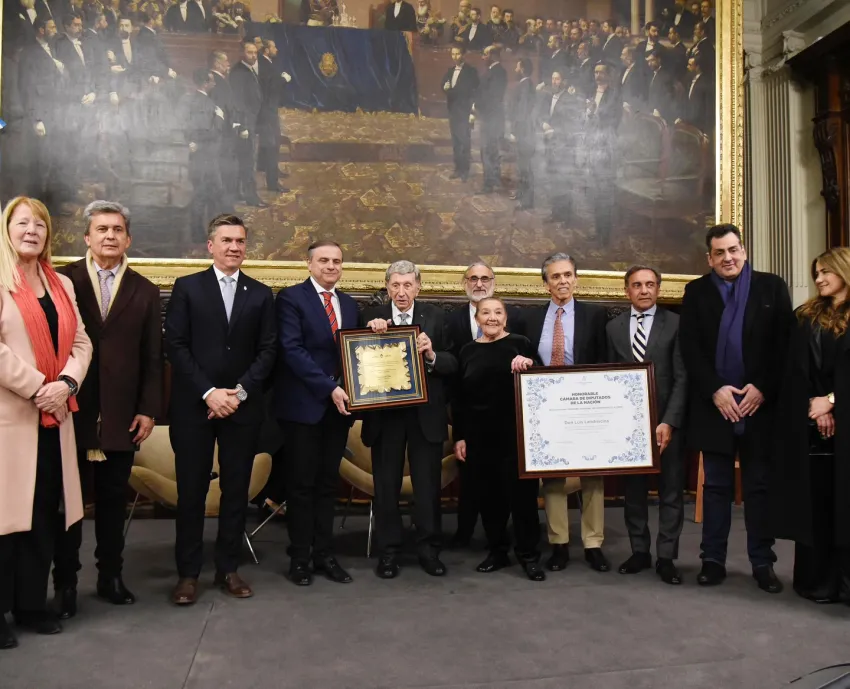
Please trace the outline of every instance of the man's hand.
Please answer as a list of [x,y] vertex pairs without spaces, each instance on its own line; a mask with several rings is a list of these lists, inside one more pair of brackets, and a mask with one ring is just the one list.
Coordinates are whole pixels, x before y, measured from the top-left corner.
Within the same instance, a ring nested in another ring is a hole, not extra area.
[[511,362],[511,371],[515,373],[525,371],[534,365],[534,362],[531,358],[525,357],[521,355],[517,355]]
[[193,153],[197,152],[198,148],[197,144],[193,142],[190,142],[188,146],[190,153]]
[[475,122],[475,116],[474,114],[470,114],[469,119],[469,124],[474,124]]
[[656,440],[662,454],[670,442],[673,429],[669,424],[661,423],[656,427]]
[[822,416],[832,412],[834,405],[825,397],[815,397],[810,400],[809,409],[809,413],[808,415],[810,419],[817,419]]
[[623,104],[623,108],[626,113],[631,114],[633,113],[632,107],[629,103],[625,102]]
[[509,134],[507,137],[508,141],[512,143],[515,143],[516,141],[516,136],[513,134]]
[[55,381],[54,382],[43,385],[36,394],[34,401],[37,407],[42,411],[53,414],[58,410],[65,406],[70,395],[70,388],[64,381]]
[[218,106],[215,106],[215,111],[214,111],[216,116],[222,119],[224,119],[224,114],[223,110]]
[[85,106],[89,106],[89,105],[93,104],[96,98],[96,93],[90,92],[84,96],[81,100],[81,104]]
[[283,78],[286,83],[290,83],[292,79],[291,75],[284,71],[280,73],[282,78]]
[[129,429],[130,432],[136,431],[136,434],[133,439],[134,444],[140,444],[149,437],[155,425],[155,420],[151,417],[139,414],[137,414],[134,418]]
[[741,420],[743,416],[737,403],[734,398],[735,394],[741,395],[744,392],[730,385],[726,385],[717,390],[713,396],[713,402],[725,420],[735,423]]
[[661,115],[659,110],[658,109],[654,109],[652,113],[653,116],[661,118]]
[[377,318],[368,322],[366,327],[371,329],[374,333],[379,334],[384,333],[387,331],[390,324],[390,321],[381,318]]
[[44,123],[40,121],[35,123],[34,129],[35,133],[38,137],[42,137],[46,136],[46,129]]
[[172,79],[176,79],[178,75],[177,74],[173,69],[169,68],[168,71],[168,76]]
[[119,105],[120,101],[118,94],[115,92],[111,92],[109,96],[109,101],[111,105],[115,106]]
[[115,63],[116,59],[114,52],[112,50],[108,50],[106,53],[107,58],[110,63]]
[[111,72],[117,74],[123,73],[125,70],[124,66],[118,65],[113,65],[109,68]]
[[65,66],[64,63],[54,58],[54,62],[60,74],[60,75],[64,75]]
[[738,405],[742,416],[751,416],[755,414],[758,409],[764,402],[764,396],[753,384],[748,384],[741,390],[745,397]]
[[432,347],[432,343],[429,336],[421,331],[417,338],[417,351],[422,354],[426,362],[432,365],[436,359],[436,355]]
[[350,400],[347,394],[341,387],[337,386],[331,394],[331,398],[339,413],[345,416],[351,416],[345,405]]
[[214,389],[206,398],[206,403],[210,411],[208,418],[225,418],[233,413],[238,409],[239,401],[236,395],[237,389]]
[[159,77],[154,75],[149,78],[149,82],[152,84],[157,85],[160,81]]
[[56,419],[60,426],[70,414],[67,404],[65,404],[54,412],[53,411],[53,415]]
[[823,437],[830,438],[834,436],[835,432],[835,422],[832,413],[827,413],[817,418],[816,421],[819,431]]
[[443,86],[444,91],[447,91],[451,89],[451,85],[449,81],[447,81]]
[[466,462],[467,452],[467,446],[465,440],[458,440],[454,445],[454,453],[457,460]]
[[248,139],[250,135],[249,131],[246,128],[239,133],[239,137],[244,140]]
[[543,83],[542,80],[536,87],[536,91],[540,91],[544,89],[546,85],[544,81]]

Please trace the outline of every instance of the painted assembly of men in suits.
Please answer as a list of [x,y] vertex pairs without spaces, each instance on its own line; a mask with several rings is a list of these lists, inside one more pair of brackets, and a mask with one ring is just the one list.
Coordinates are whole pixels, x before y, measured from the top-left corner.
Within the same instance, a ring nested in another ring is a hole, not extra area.
[[507,86],[507,72],[500,63],[501,49],[491,45],[484,49],[483,59],[486,69],[480,81],[478,92],[475,98],[474,113],[481,121],[481,154],[484,176],[481,193],[486,194],[493,193],[501,184],[501,156],[500,149],[504,136],[505,114],[505,94]]
[[647,59],[647,63],[650,69],[650,73],[648,85],[648,110],[653,116],[662,118],[667,123],[673,122],[676,109],[674,82],[673,73],[664,66],[664,54],[660,48],[652,52]]
[[571,61],[565,50],[563,50],[561,37],[557,35],[553,35],[548,38],[547,48],[550,53],[542,55],[540,59],[540,84],[547,85],[551,84],[551,74],[556,71],[563,75],[568,71]]
[[646,71],[635,64],[636,52],[634,47],[628,46],[621,51],[621,60],[623,68],[622,73],[619,78],[620,92],[624,110],[630,113],[638,112],[644,110],[646,105],[648,85]]
[[236,147],[238,162],[240,195],[248,206],[267,207],[257,194],[255,175],[258,126],[259,117],[262,109],[263,97],[259,79],[258,58],[258,51],[254,41],[244,41],[242,48],[241,60],[230,70],[229,80],[235,101],[241,111],[241,120]]
[[283,99],[283,91],[287,83],[291,82],[291,75],[279,69],[275,62],[278,52],[275,41],[266,39],[263,44],[258,61],[258,69],[262,98],[262,104],[258,124],[258,170],[264,174],[268,190],[284,194],[290,190],[279,185],[281,174],[279,169],[280,149],[282,138],[279,110]]
[[169,31],[173,32],[190,33],[202,33],[208,31],[208,22],[201,6],[193,0],[185,0],[172,4],[166,12],[164,23],[164,28]]
[[536,91],[531,76],[533,69],[533,62],[528,58],[521,58],[516,65],[515,72],[519,80],[512,93],[510,115],[512,141],[516,143],[518,180],[516,192],[513,196],[521,210],[528,210],[534,208],[534,157],[536,146],[534,119],[536,103]]
[[491,29],[483,20],[480,8],[473,8],[470,12],[470,23],[465,32],[463,44],[467,50],[476,51],[483,51],[493,43],[493,34]]
[[396,0],[387,4],[385,15],[385,20],[384,29],[394,31],[413,32],[417,31],[416,12],[411,4],[403,0]]
[[703,59],[702,55],[698,54],[688,59],[688,72],[690,79],[685,92],[683,105],[680,118],[677,118],[676,122],[684,122],[695,127],[709,136],[713,136],[716,119],[714,114],[715,110],[715,84],[713,80],[706,76],[702,68]]
[[454,66],[448,70],[443,80],[443,88],[446,94],[454,162],[454,169],[451,179],[459,178],[463,181],[467,181],[471,162],[471,124],[470,119],[473,105],[479,86],[479,78],[477,70],[465,62],[465,49],[461,46],[452,46],[451,53]]
[[[679,346],[679,316],[656,305],[662,275],[650,267],[636,265],[625,273],[625,292],[632,306],[606,325],[608,363],[654,362],[656,401],[659,423],[655,430],[655,438],[661,454],[661,472],[658,477],[659,514],[658,533],[656,540],[656,571],[664,583],[675,585],[682,584],[682,578],[673,561],[678,557],[679,540],[684,522],[684,504],[683,495],[685,479],[684,427],[687,399],[687,377]],[[648,518],[648,475],[630,475],[625,477],[625,520],[630,540],[632,555],[618,568],[621,574],[633,574],[652,566],[651,541]]]
[[224,126],[220,148],[219,169],[227,203],[230,207],[235,203],[239,186],[239,169],[237,159],[237,145],[242,127],[242,117],[241,105],[235,98],[228,76],[230,72],[230,63],[226,51],[214,50],[209,57],[209,67],[215,81],[215,85],[209,95],[224,114]]

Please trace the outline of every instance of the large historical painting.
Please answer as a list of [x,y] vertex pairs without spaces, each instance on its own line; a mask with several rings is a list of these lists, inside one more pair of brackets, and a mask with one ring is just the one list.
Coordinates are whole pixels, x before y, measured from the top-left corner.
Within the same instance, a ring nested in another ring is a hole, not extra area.
[[250,259],[274,261],[299,260],[312,240],[331,236],[344,245],[346,260],[380,265],[402,256],[420,263],[454,266],[482,259],[499,266],[534,268],[553,250],[569,250],[586,270],[619,270],[634,262],[653,264],[666,273],[702,273],[704,229],[718,217],[718,86],[719,46],[716,10],[710,1],[651,2],[523,3],[513,11],[491,4],[432,7],[428,0],[395,3],[371,11],[367,28],[360,28],[338,0],[304,0],[297,16],[252,18],[250,4],[228,0],[173,3],[121,0],[4,0],[2,114],[7,126],[0,136],[0,197],[27,194],[46,200],[56,220],[55,255],[82,254],[82,209],[96,198],[119,199],[133,211],[133,257],[151,259],[203,258],[206,254],[204,224],[215,212],[236,211],[251,227]]

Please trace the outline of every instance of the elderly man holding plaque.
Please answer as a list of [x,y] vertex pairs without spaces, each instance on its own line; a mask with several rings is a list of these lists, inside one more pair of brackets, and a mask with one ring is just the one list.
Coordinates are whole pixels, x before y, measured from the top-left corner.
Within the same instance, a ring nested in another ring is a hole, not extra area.
[[[661,451],[661,471],[658,482],[659,512],[658,534],[656,542],[656,572],[665,583],[675,585],[682,584],[681,576],[673,561],[678,557],[679,538],[684,524],[684,502],[683,497],[685,470],[682,428],[685,416],[687,378],[679,347],[679,316],[656,305],[662,277],[655,269],[636,264],[625,273],[625,290],[632,307],[607,324],[608,362],[613,363],[653,362],[659,423],[655,430],[656,441]],[[634,574],[653,566],[650,551],[651,540],[648,522],[648,476],[644,474],[625,475],[625,520],[633,553],[619,568],[620,574]]]
[[349,583],[351,578],[333,557],[332,542],[334,507],[340,465],[352,419],[346,407],[348,396],[339,384],[340,366],[337,332],[341,327],[357,327],[359,314],[354,299],[335,288],[342,274],[343,254],[338,243],[326,240],[316,242],[308,248],[307,261],[310,277],[302,283],[280,291],[276,299],[277,326],[280,357],[275,387],[276,413],[283,427],[288,448],[288,516],[290,568],[289,575],[294,584],[304,586],[312,584],[311,559],[315,570],[337,583]]
[[[544,366],[565,366],[604,363],[606,358],[606,313],[603,307],[579,302],[573,297],[578,280],[575,260],[566,253],[556,253],[546,258],[542,265],[542,278],[551,298],[548,304],[538,308],[524,310],[521,331],[531,342]],[[600,572],[610,571],[610,564],[601,549],[604,537],[604,479],[600,476],[585,476],[580,478],[582,495],[582,511],[581,530],[586,560],[593,569]],[[564,478],[543,479],[543,489],[549,541],[553,545],[552,553],[545,565],[551,572],[565,569],[569,561],[569,530],[566,482]]]
[[376,570],[377,577],[390,579],[399,574],[398,556],[402,542],[402,522],[398,504],[407,454],[414,494],[414,520],[416,525],[419,562],[425,572],[433,576],[445,576],[446,568],[439,558],[441,542],[439,500],[443,443],[448,437],[447,397],[443,381],[457,373],[457,361],[451,352],[452,346],[443,311],[437,307],[416,301],[421,285],[420,269],[410,261],[400,260],[390,265],[386,272],[386,287],[392,303],[366,311],[367,327],[376,333],[382,333],[395,326],[419,326],[420,332],[415,343],[424,360],[428,392],[428,403],[416,406],[389,408],[367,412],[363,421],[362,440],[371,449],[375,489],[376,538],[381,555]]

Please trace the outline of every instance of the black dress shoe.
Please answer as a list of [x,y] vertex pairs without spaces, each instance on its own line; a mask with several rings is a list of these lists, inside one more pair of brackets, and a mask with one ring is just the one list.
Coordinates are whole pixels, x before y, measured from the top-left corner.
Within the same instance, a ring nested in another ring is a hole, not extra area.
[[547,578],[545,572],[538,561],[528,561],[521,564],[528,578],[533,581],[543,581]]
[[5,616],[0,613],[0,650],[5,650],[15,648],[18,646],[17,640],[12,630],[6,621]]
[[314,572],[323,572],[328,579],[336,583],[351,583],[353,579],[339,564],[334,557],[327,557],[314,563]]
[[585,548],[585,558],[591,568],[599,572],[608,572],[611,568],[610,563],[603,553],[601,548]]
[[13,613],[16,625],[34,632],[40,635],[52,635],[62,633],[62,627],[57,617],[52,612],[46,611],[41,612],[17,612]]
[[621,564],[618,570],[620,574],[635,574],[651,567],[652,565],[652,557],[650,553],[636,552],[631,555],[625,562]]
[[127,589],[120,575],[116,577],[99,577],[97,585],[97,596],[115,605],[130,605],[136,602],[134,594]]
[[782,583],[778,578],[775,573],[772,565],[764,565],[753,568],[753,577],[757,582],[760,589],[772,594],[777,594],[782,592],[784,587]]
[[447,572],[446,566],[442,563],[437,555],[432,555],[430,556],[420,556],[419,561],[420,565],[425,572],[431,576],[439,577],[440,576],[444,576]]
[[399,572],[399,568],[395,555],[382,555],[376,568],[376,574],[379,578],[386,579],[392,579],[398,576]]
[[290,566],[289,575],[290,580],[295,584],[299,586],[308,586],[312,584],[313,580],[312,572],[310,571],[309,564],[305,562],[297,562],[293,561]]
[[718,563],[711,561],[704,561],[701,569],[698,575],[697,580],[698,584],[702,586],[713,586],[721,584],[726,577],[727,573],[725,567]]
[[567,544],[555,544],[552,549],[552,553],[545,563],[545,567],[551,571],[561,571],[566,568],[570,560],[570,556]]
[[490,552],[486,558],[476,567],[476,571],[483,573],[491,573],[507,567],[512,564],[509,555],[502,551],[496,551],[494,552]]
[[682,585],[682,578],[680,573],[672,559],[662,558],[658,558],[656,564],[656,572],[664,583],[672,585]]
[[77,614],[77,588],[69,587],[56,590],[54,600],[54,607],[60,620],[64,620],[72,618]]

